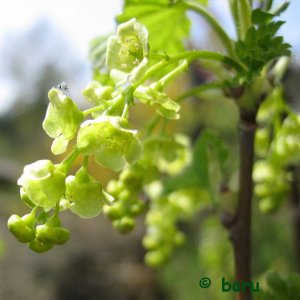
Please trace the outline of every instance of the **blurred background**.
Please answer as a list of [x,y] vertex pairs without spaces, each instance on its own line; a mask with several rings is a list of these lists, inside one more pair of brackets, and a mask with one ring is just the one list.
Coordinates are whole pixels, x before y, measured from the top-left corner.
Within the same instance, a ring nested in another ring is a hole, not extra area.
[[[50,88],[64,81],[69,87],[72,98],[83,108],[87,106],[80,92],[92,78],[91,64],[88,59],[89,43],[93,38],[113,32],[116,28],[114,18],[122,9],[122,0],[107,1],[93,0],[63,1],[12,0],[2,3],[0,13],[0,299],[78,300],[89,299],[117,300],[138,299],[144,300],[161,299],[183,300],[188,299],[232,299],[231,295],[221,294],[220,290],[211,288],[204,291],[199,288],[198,281],[203,275],[218,279],[222,276],[232,276],[232,253],[226,232],[216,218],[204,213],[197,216],[193,222],[183,225],[188,235],[188,242],[175,253],[170,262],[158,272],[143,266],[144,251],[140,243],[144,232],[143,217],[139,221],[137,228],[127,236],[122,236],[112,229],[111,223],[102,216],[91,220],[81,220],[72,214],[64,213],[63,224],[71,230],[72,238],[66,245],[54,248],[51,252],[39,255],[30,251],[10,235],[6,227],[7,218],[13,213],[25,214],[28,210],[20,200],[16,181],[22,172],[23,166],[39,159],[50,158],[58,162],[62,157],[53,157],[50,151],[51,140],[44,132],[41,125],[48,103],[47,93]],[[273,269],[285,272],[295,271],[295,255],[293,251],[291,219],[288,208],[283,208],[280,213],[265,216],[258,212],[255,204],[254,243],[254,273],[258,281],[266,269]],[[182,112],[182,118],[170,130],[182,131],[193,136],[205,125],[220,130],[229,141],[236,139],[235,127],[237,119],[237,113],[233,105],[220,99],[212,102],[190,101]],[[287,21],[280,32],[293,47],[293,58],[285,81],[288,98],[297,108],[299,101],[300,60],[299,1],[292,1],[291,5],[282,18]],[[210,30],[202,20],[191,13],[193,22],[191,39],[187,44],[202,48],[215,49],[219,47]],[[225,29],[234,35],[226,0],[210,0],[211,11],[218,16]],[[175,86],[170,87],[170,93],[176,95],[178,91],[191,83],[205,81],[207,74],[197,70],[181,77]],[[95,168],[94,173],[104,184],[115,175],[103,169],[99,170]],[[137,108],[135,122],[143,122],[142,111]]]

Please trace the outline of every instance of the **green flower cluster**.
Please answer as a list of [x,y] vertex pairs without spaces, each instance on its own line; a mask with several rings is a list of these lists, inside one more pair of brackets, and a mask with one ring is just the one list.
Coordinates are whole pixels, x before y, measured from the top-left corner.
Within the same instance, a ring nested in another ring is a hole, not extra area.
[[147,229],[146,234],[143,239],[143,246],[148,250],[145,256],[145,261],[149,266],[156,267],[161,266],[169,257],[177,246],[182,245],[185,239],[185,237],[183,233],[177,229],[176,224],[178,220],[178,213],[174,207],[172,206],[167,197],[160,197],[162,198],[154,199],[151,203],[150,209],[147,214],[146,221]]
[[[180,138],[163,135],[145,138],[143,144],[140,140],[138,131],[131,129],[128,121],[129,107],[135,104],[135,99],[155,107],[158,115],[167,119],[178,119],[179,105],[173,101],[161,90],[162,86],[161,80],[149,87],[144,85],[148,75],[149,59],[148,33],[145,27],[139,23],[134,18],[118,26],[117,34],[108,39],[106,50],[106,65],[109,72],[104,80],[97,76],[82,92],[84,98],[93,106],[83,112],[72,99],[69,94],[64,92],[67,88],[65,84],[50,90],[48,94],[49,104],[42,126],[46,133],[54,140],[51,149],[54,155],[69,153],[61,163],[56,164],[46,159],[37,161],[26,166],[18,181],[22,200],[32,209],[31,213],[22,217],[14,215],[8,220],[8,228],[19,241],[27,243],[30,249],[40,253],[50,250],[53,246],[65,243],[69,238],[70,232],[61,226],[58,213],[69,210],[83,219],[96,217],[103,211],[112,222],[114,227],[122,233],[128,232],[135,227],[135,218],[145,210],[147,204],[142,192],[145,186],[163,174],[174,174],[182,165],[186,158],[184,153],[185,145]],[[101,166],[121,173],[118,180],[111,181],[108,185],[108,193],[103,189],[101,184],[89,174],[88,165],[91,157]],[[75,172],[70,174],[73,164],[82,155],[83,163]]]
[[191,189],[181,189],[170,193],[166,195],[157,192],[162,188],[159,182],[154,182],[148,188],[148,193],[152,200],[146,218],[146,225],[147,227],[146,234],[143,239],[143,245],[148,250],[145,256],[145,262],[152,267],[158,267],[165,263],[177,247],[183,244],[185,240],[185,236],[183,232],[177,228],[177,222],[191,219],[199,209],[203,192],[199,189],[189,188]]
[[150,181],[154,180],[158,174],[157,169],[151,166],[146,166],[141,163],[138,163],[123,170],[120,175],[118,180],[114,180],[110,181],[107,187],[107,191],[115,198],[115,201],[109,205],[105,205],[103,210],[105,215],[111,220],[114,227],[121,233],[126,233],[132,230],[135,225],[135,218],[144,212],[147,205],[144,197],[142,197],[141,192],[144,186]]
[[[259,206],[262,212],[271,212],[277,210],[286,197],[292,179],[292,175],[289,171],[289,167],[299,163],[300,159],[299,152],[300,150],[299,145],[300,137],[299,133],[300,127],[300,117],[292,113],[283,101],[282,88],[276,88],[266,100],[262,104],[258,112],[257,120],[260,126],[257,131],[256,135],[255,146],[256,153],[262,158],[255,163],[254,168],[253,177],[255,184],[254,191],[260,200]],[[287,117],[283,118],[284,114]]]
[[[75,176],[66,176],[64,163],[55,166],[50,160],[41,160],[24,167],[24,171],[18,181],[20,188],[21,197],[26,204],[32,208],[32,212],[22,217],[13,214],[8,221],[8,227],[11,232],[20,242],[27,243],[30,249],[40,253],[50,250],[55,245],[64,244],[69,238],[69,231],[61,226],[58,216],[59,211],[69,209],[74,213],[83,218],[90,218],[99,215],[102,209],[104,196],[101,185],[89,175],[85,167],[83,167],[77,172]],[[50,217],[50,212],[53,208],[54,212]]]
[[143,155],[138,163],[129,167],[122,171],[118,180],[114,180],[109,183],[107,188],[109,193],[113,195],[116,200],[110,205],[105,205],[103,209],[105,215],[112,220],[114,227],[122,233],[127,232],[133,228],[134,224],[134,218],[144,212],[147,205],[148,209],[145,222],[146,228],[146,234],[143,240],[143,244],[147,251],[145,258],[145,262],[150,266],[154,267],[162,265],[170,257],[174,250],[184,242],[184,234],[177,227],[178,221],[192,217],[199,206],[199,190],[183,189],[166,194],[162,186],[157,180],[178,174],[190,161],[190,157],[191,153],[187,153],[189,148],[187,138],[183,136],[154,135],[147,138],[143,141]]
[[15,214],[10,217],[8,221],[8,227],[10,231],[19,241],[23,243],[27,243],[28,247],[32,250],[38,253],[42,253],[47,251],[51,249],[55,245],[61,245],[67,242],[69,238],[70,234],[69,230],[61,226],[61,222],[57,215],[54,214],[53,216],[49,217],[48,214],[42,213],[37,218],[36,213],[36,209],[33,209],[31,213],[21,217]]
[[260,105],[259,110],[257,116],[257,121],[259,126],[256,132],[255,141],[255,153],[259,156],[263,158],[269,156],[271,145],[272,137],[274,137],[279,129],[282,122],[282,117],[287,111],[286,103],[284,102],[282,93],[282,88],[275,88],[265,101]]
[[255,183],[254,193],[260,198],[259,206],[260,210],[266,213],[275,211],[280,205],[285,198],[286,194],[289,189],[289,174],[280,167],[282,166],[274,164],[270,161],[266,160],[261,160],[255,163],[253,174],[253,179]]
[[145,138],[143,142],[143,155],[138,163],[127,167],[120,174],[119,179],[110,181],[107,187],[107,191],[116,199],[110,204],[104,205],[103,210],[104,214],[111,220],[114,227],[121,233],[126,233],[132,230],[135,224],[135,218],[144,212],[146,207],[149,209],[146,215],[146,235],[143,241],[143,245],[148,251],[145,257],[146,264],[154,267],[163,264],[173,252],[175,248],[183,243],[184,239],[184,234],[177,229],[177,222],[184,219],[192,216],[199,206],[199,190],[181,190],[164,195],[164,191],[158,180],[170,176],[177,174],[186,165],[190,162],[191,155],[188,141],[185,136],[177,135],[173,137],[162,134]]
[[272,141],[272,146],[271,150],[273,153],[275,159],[286,165],[297,165],[300,161],[300,115],[290,113],[284,120],[280,129],[273,142]]

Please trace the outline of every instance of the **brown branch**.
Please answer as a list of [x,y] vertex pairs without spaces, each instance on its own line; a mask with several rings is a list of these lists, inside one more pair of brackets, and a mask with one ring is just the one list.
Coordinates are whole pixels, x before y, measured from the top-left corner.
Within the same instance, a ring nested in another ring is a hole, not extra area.
[[[242,282],[251,282],[251,228],[252,206],[253,182],[252,177],[254,150],[254,141],[256,125],[255,118],[256,113],[245,114],[241,111],[240,120],[239,136],[240,158],[239,192],[238,199],[238,204],[234,215],[231,220],[223,225],[230,231],[230,239],[233,245],[235,265],[235,281]],[[250,289],[246,289],[246,291],[237,293],[237,300],[251,300],[252,297]]]
[[300,274],[300,206],[299,208],[300,202],[300,192],[298,186],[298,172],[299,172],[298,168],[294,167],[292,169],[291,167],[292,177],[291,188],[289,196],[291,206],[292,210],[292,223],[293,227],[294,243],[294,248],[297,267],[297,270]]

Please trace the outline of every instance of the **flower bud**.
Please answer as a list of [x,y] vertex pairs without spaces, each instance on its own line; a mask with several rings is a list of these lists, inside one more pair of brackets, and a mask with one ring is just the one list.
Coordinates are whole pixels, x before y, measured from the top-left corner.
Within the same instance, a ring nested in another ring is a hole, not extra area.
[[125,234],[133,230],[135,223],[134,219],[133,219],[129,217],[123,217],[119,220],[117,220],[113,221],[113,225],[120,233]]
[[35,221],[35,220],[34,216],[30,214],[26,215],[21,218],[20,216],[13,214],[8,220],[7,226],[11,233],[21,242],[26,243],[31,241],[34,240],[35,236],[35,230],[33,226]]
[[151,267],[159,267],[164,264],[167,258],[163,251],[159,250],[155,250],[147,252],[144,259],[146,264]]
[[115,202],[117,203],[114,203],[110,206],[106,205],[103,207],[103,211],[106,216],[111,220],[115,220],[119,219],[123,216],[124,212],[122,205],[120,202]]
[[38,240],[44,243],[49,244],[53,244],[60,245],[65,243],[69,240],[70,233],[68,229],[57,226],[53,226],[55,227],[49,226],[47,223],[43,225],[38,225],[36,228],[36,236]]
[[53,248],[53,244],[45,243],[42,242],[37,239],[35,239],[33,240],[27,244],[30,249],[37,253],[43,253],[48,251],[52,249]]

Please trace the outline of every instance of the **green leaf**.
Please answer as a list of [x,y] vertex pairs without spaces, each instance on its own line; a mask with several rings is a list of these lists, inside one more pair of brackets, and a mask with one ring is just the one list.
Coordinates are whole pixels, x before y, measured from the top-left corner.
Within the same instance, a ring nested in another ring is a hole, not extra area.
[[267,278],[267,282],[269,287],[273,294],[277,295],[278,296],[287,296],[288,294],[288,288],[287,284],[277,273],[273,272],[273,273],[268,274]]
[[299,299],[300,297],[300,278],[298,274],[291,274],[290,276],[289,274],[288,280],[289,296],[294,300]]
[[202,183],[195,169],[192,165],[187,166],[189,167],[184,168],[182,172],[175,176],[168,178],[164,181],[164,194],[168,194],[174,191],[178,190],[191,188],[198,187],[202,186]]
[[220,138],[211,132],[206,131],[201,134],[196,143],[194,149],[193,165],[200,179],[202,187],[207,188],[210,193],[212,201],[215,202],[219,191],[219,186],[221,178],[220,171],[224,168],[224,163],[228,155],[227,149],[225,147]]
[[255,296],[255,300],[298,300],[300,297],[300,276],[297,274],[290,274],[284,277],[281,276],[277,273],[274,272],[267,274],[266,279],[268,286],[268,290],[260,290]]
[[274,16],[278,16],[282,13],[289,7],[290,3],[290,1],[286,1],[282,3],[272,11],[272,13]]
[[199,175],[205,182],[208,175],[208,167],[209,163],[208,159],[208,152],[213,151],[215,156],[219,162],[222,170],[228,155],[228,151],[222,141],[218,136],[213,133],[209,131],[204,131],[197,140],[195,146],[194,145],[193,163],[197,171],[199,171]]
[[253,10],[251,18],[253,23],[257,25],[264,23],[268,21],[273,18],[273,14],[268,13],[260,9],[256,9],[254,10]]
[[196,1],[205,6],[207,6],[209,1],[207,0],[196,0]]
[[[172,1],[164,0],[126,0],[124,6],[123,13],[116,18],[119,23],[135,18],[144,25],[145,25],[149,32],[149,42],[153,51],[161,51],[162,49],[169,54],[178,52],[184,50],[183,40],[189,36],[190,24],[189,18],[187,18],[185,9],[181,6],[179,1],[174,3]],[[199,2],[206,4],[207,0]]]
[[205,130],[196,141],[193,152],[193,158],[191,164],[182,171],[181,173],[166,180],[164,184],[165,188],[164,192],[168,193],[175,190],[194,187],[206,189],[210,194],[211,200],[215,202],[219,190],[219,186],[221,178],[221,173],[224,169],[224,164],[228,156],[228,152],[220,138],[211,132]]
[[281,56],[286,56],[290,55],[290,45],[284,42],[282,36],[276,36],[276,34],[279,29],[284,23],[283,21],[271,21],[273,14],[267,13],[259,9],[257,9],[252,12],[252,20],[255,25],[250,27],[246,33],[244,40],[237,41],[235,47],[237,54],[241,60],[249,69],[250,73],[259,73],[265,64],[272,60]]

